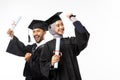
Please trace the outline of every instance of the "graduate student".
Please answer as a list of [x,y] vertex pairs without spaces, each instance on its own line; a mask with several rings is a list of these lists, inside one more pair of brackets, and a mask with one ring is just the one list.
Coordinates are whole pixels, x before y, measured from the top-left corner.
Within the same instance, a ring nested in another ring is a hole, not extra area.
[[[75,28],[75,37],[71,37],[63,38],[64,30],[64,25],[60,17],[58,16],[63,12],[58,12],[55,14],[47,20],[45,21],[47,22],[49,26],[48,29],[51,34],[52,34],[54,39],[50,41],[47,42],[43,51],[43,53],[41,53],[40,61],[41,65],[40,64],[41,68],[41,72],[42,72],[44,76],[49,77],[49,80],[82,80],[81,77],[80,73],[79,66],[77,59],[77,57],[80,53],[81,51],[85,49],[88,43],[89,38],[90,34],[89,33],[86,29],[81,23],[81,22],[77,20],[75,15],[71,14],[68,14],[67,16],[69,20],[70,18],[70,22],[71,20]],[[55,55],[55,49],[56,39],[54,38],[61,38],[60,43],[60,49],[59,53],[60,53],[58,61],[56,59],[55,61],[55,56],[59,56],[57,55]],[[58,63],[58,68],[54,68],[54,65],[57,61]],[[71,27],[65,27],[69,29]]]
[[25,57],[26,62],[25,65],[23,75],[27,78],[24,80],[47,80],[47,78],[41,74],[40,67],[39,59],[42,49],[43,47],[44,49],[43,39],[44,41],[44,35],[46,34],[47,28],[48,27],[46,23],[44,21],[38,20],[33,20],[29,26],[28,28],[32,29],[33,31],[33,36],[36,42],[36,43],[31,44],[33,45],[29,45],[25,46],[24,43],[23,43],[15,36],[13,31],[9,29],[7,33],[8,33],[9,37],[10,35],[12,39],[10,41],[6,51],[9,53],[13,54],[18,56]]

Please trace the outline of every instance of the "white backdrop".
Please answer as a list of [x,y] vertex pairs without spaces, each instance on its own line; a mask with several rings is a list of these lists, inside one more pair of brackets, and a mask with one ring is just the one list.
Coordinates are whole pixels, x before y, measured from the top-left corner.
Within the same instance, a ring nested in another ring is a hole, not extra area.
[[[89,43],[86,49],[83,51],[81,53],[78,57],[79,65],[81,73],[83,80],[120,80],[119,73],[120,75],[120,63],[119,52],[120,54],[119,48],[120,42],[119,44],[120,39],[118,35],[120,34],[119,27],[120,23],[118,22],[120,18],[119,3],[119,1],[115,0],[111,1],[109,0],[0,0],[0,52],[0,80],[24,80],[23,73],[24,64],[25,62],[23,57],[20,57],[16,56],[6,53],[6,49],[10,39],[8,35],[6,33],[8,29],[11,25],[11,21],[15,18],[19,16],[23,17],[22,18],[16,27],[14,31],[16,36],[23,42],[27,45],[27,35],[28,30],[27,28],[30,23],[33,19],[39,19],[44,20],[48,18],[55,13],[59,11],[63,11],[63,15],[62,13],[61,17],[63,20],[65,27],[65,32],[64,37],[70,36],[74,36],[74,32],[72,24],[66,17],[67,13],[71,12],[77,15],[77,19],[79,19],[86,28],[87,28],[91,35],[90,38]],[[48,40],[52,38],[50,34],[48,32],[45,38],[47,40]]]

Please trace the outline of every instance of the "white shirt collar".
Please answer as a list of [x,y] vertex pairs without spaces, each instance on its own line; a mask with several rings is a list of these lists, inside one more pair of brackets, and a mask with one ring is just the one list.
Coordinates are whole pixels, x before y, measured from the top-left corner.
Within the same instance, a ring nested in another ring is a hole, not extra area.
[[42,42],[36,43],[37,47],[35,48],[37,48],[42,45],[45,44],[45,40],[40,41]]

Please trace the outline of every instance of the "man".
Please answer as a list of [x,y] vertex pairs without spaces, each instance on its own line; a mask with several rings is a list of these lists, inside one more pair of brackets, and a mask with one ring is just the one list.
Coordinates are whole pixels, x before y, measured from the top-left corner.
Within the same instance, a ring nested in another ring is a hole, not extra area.
[[[67,16],[73,23],[73,24],[75,27],[75,37],[67,38],[63,38],[64,28],[63,22],[62,21],[60,17],[58,16],[63,12],[57,12],[56,14],[49,18],[46,22],[48,23],[49,27],[48,29],[51,34],[53,35],[54,39],[46,43],[45,47],[43,51],[43,53],[41,53],[40,61],[41,65],[40,64],[41,68],[41,72],[42,72],[44,76],[49,77],[50,80],[82,80],[81,77],[78,64],[77,57],[80,53],[87,45],[89,39],[89,35],[90,35],[88,31],[86,29],[81,23],[81,22],[76,19],[75,15],[69,14]],[[56,41],[55,38],[61,38],[60,45],[60,56],[58,62],[56,59],[55,61],[55,56],[58,56],[54,54],[55,52],[55,45]],[[54,65],[57,61],[58,63],[58,69],[54,68]]]
[[33,43],[35,44],[25,46],[24,43],[23,43],[15,36],[14,35],[13,31],[9,29],[7,33],[8,33],[9,37],[10,35],[12,39],[10,41],[8,47],[6,51],[12,54],[19,56],[25,57],[26,63],[25,62],[24,72],[23,74],[26,78],[26,80],[47,80],[46,77],[45,77],[41,74],[40,67],[39,59],[41,51],[43,50],[41,49],[45,47],[44,46],[42,42],[44,38],[44,36],[46,33],[47,29],[47,25],[44,21],[38,20],[33,20],[29,26],[29,28],[33,30],[33,36],[36,42],[37,43]]

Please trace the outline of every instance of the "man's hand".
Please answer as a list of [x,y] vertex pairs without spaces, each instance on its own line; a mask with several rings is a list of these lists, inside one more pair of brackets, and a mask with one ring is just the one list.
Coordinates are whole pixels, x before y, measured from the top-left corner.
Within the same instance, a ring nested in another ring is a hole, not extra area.
[[60,55],[54,55],[52,56],[51,65],[53,66],[55,63],[60,61]]
[[30,53],[26,53],[25,56],[25,61],[29,61],[31,57],[32,54]]
[[9,29],[8,29],[7,33],[12,39],[14,36],[14,34],[13,30]]

